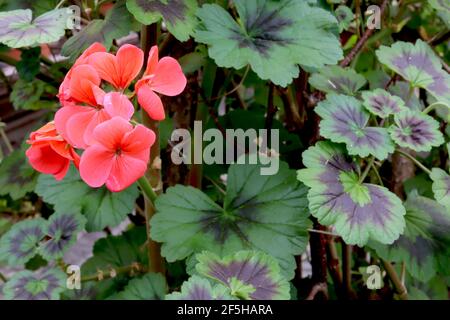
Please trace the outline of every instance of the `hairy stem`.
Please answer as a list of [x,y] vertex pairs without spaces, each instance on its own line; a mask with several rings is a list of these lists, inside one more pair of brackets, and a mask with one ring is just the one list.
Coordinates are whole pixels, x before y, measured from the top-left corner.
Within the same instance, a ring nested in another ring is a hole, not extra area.
[[398,276],[395,270],[395,269],[390,262],[382,260],[382,262],[386,271],[394,286],[401,300],[408,300],[408,296],[406,287],[403,284],[401,280]]

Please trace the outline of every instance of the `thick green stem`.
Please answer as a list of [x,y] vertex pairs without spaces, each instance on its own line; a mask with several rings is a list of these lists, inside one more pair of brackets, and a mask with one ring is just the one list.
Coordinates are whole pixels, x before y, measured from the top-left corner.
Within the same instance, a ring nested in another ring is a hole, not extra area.
[[427,168],[415,158],[409,154],[400,150],[397,149],[396,151],[400,154],[414,162],[416,165],[426,173],[429,175],[431,174],[431,170],[430,170]]
[[442,102],[436,102],[430,105],[422,111],[422,113],[427,114],[435,109],[440,106],[447,107],[445,108],[450,109],[450,107],[446,104]]
[[138,180],[138,183],[142,191],[147,198],[154,204],[155,201],[157,197],[157,194],[156,194],[147,178],[144,176]]
[[[161,254],[160,245],[151,239],[151,227],[149,222],[155,213],[155,207],[153,202],[157,193],[162,191],[161,162],[160,155],[159,132],[159,123],[151,119],[146,112],[142,109],[142,122],[146,127],[150,129],[155,133],[156,137],[155,143],[151,146],[150,155],[149,166],[144,178],[139,183],[145,195],[145,212],[147,231],[147,242],[149,266],[148,271],[165,274],[165,262]],[[146,63],[151,46],[157,44],[158,34],[158,24],[153,24],[148,26],[143,25],[141,29],[141,47],[144,52],[145,60]]]

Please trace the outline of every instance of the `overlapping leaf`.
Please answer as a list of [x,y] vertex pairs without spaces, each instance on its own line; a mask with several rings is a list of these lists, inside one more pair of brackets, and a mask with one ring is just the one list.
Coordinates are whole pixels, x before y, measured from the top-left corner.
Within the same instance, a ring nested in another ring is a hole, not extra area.
[[223,284],[229,288],[231,295],[241,299],[250,300],[290,300],[290,287],[288,281],[281,276],[280,269],[277,261],[269,255],[259,251],[240,251],[222,258],[210,252],[204,252],[196,256],[198,263],[195,268],[199,274],[217,281]]
[[433,200],[413,193],[409,195],[408,200],[404,203],[406,210],[406,226],[404,234],[390,246],[375,244],[371,245],[375,248],[378,255],[387,260],[397,262],[404,262],[409,273],[414,277],[422,281],[427,281],[435,276],[441,264],[448,265],[449,260],[450,230],[450,211],[446,208]]
[[308,237],[307,230],[309,226],[306,196],[306,188],[298,182],[286,163],[281,162],[278,174],[271,176],[264,176],[260,174],[261,165],[232,165],[228,171],[227,190],[223,207],[216,204],[200,190],[185,186],[178,185],[170,188],[156,200],[157,213],[151,221],[152,239],[162,243],[162,253],[168,261],[184,259],[192,254],[206,250],[225,255],[239,250],[252,249],[261,250],[277,258],[280,263],[283,273],[288,279],[292,278],[295,266],[294,255],[303,252],[306,246]]
[[433,193],[436,200],[450,210],[450,176],[443,170],[439,168],[433,168],[430,177],[433,181],[432,186]]
[[382,89],[376,89],[372,91],[366,91],[362,92],[363,104],[365,108],[373,114],[378,116],[384,118],[397,113],[401,111],[406,108],[406,107],[402,99],[394,95],[392,95],[388,92]]
[[43,239],[46,233],[46,221],[40,217],[33,219],[22,221],[13,225],[10,229],[0,240],[0,260],[5,260],[11,265],[20,265],[25,263],[32,258],[38,253],[40,241]]
[[437,13],[445,24],[446,24],[447,28],[450,28],[450,3],[446,0],[428,0],[429,4],[435,9]]
[[14,83],[12,91],[10,95],[10,99],[15,109],[20,110],[34,110],[51,109],[56,107],[56,102],[54,101],[41,99],[45,96],[51,96],[56,95],[57,91],[55,87],[39,79],[33,79],[32,81],[28,81],[20,79]]
[[39,252],[46,260],[55,260],[62,257],[67,250],[74,244],[77,238],[77,234],[84,229],[86,219],[79,213],[76,214],[63,212],[65,213],[54,213],[49,219],[47,224],[46,233],[48,239],[40,245]]
[[5,299],[10,300],[60,300],[60,293],[65,289],[67,276],[59,269],[53,268],[51,269],[44,269],[34,272],[27,270],[15,273],[11,279],[4,285],[3,292]]
[[[146,232],[144,227],[136,227],[125,232],[119,236],[109,236],[96,242],[93,251],[93,257],[91,258],[82,265],[81,273],[85,275],[99,275],[99,270],[105,272],[99,276],[103,275],[108,276],[110,272],[116,272],[117,268],[136,265],[144,266],[148,264],[147,253],[145,244],[146,238]],[[137,272],[138,270],[131,269],[129,273],[117,273],[115,277],[97,283],[92,293],[97,299],[114,298],[117,291],[123,288],[130,281],[130,273]]]
[[55,181],[53,177],[49,175],[41,175],[38,179],[35,192],[43,198],[46,202],[55,205],[55,211],[65,212],[82,213],[87,219],[86,227],[87,231],[92,231],[103,230],[105,226],[113,227],[117,225],[133,210],[135,201],[139,193],[135,184],[120,193],[113,193],[109,191],[104,187],[95,189],[88,186],[81,180],[77,171],[72,166],[63,181]]
[[303,153],[303,163],[307,169],[298,170],[298,179],[304,183],[310,188],[308,193],[309,207],[312,214],[324,225],[333,225],[340,236],[349,244],[365,245],[370,238],[385,244],[389,244],[396,240],[403,231],[405,223],[404,218],[405,211],[400,199],[386,188],[376,185],[360,182],[355,164],[347,161],[345,155],[344,150],[341,146],[327,142],[320,142]]
[[450,104],[450,75],[442,69],[441,61],[426,43],[419,39],[415,44],[398,41],[390,47],[382,46],[376,52],[378,60],[410,82],[412,86],[424,88],[428,91],[438,100]]
[[79,32],[67,40],[62,47],[61,54],[65,56],[69,56],[71,61],[73,61],[88,47],[95,42],[101,42],[108,50],[111,47],[113,40],[128,35],[132,27],[132,17],[126,8],[124,2],[118,2],[114,7],[107,12],[104,19],[95,19],[90,21],[88,25]]
[[7,194],[14,200],[24,197],[26,193],[33,191],[35,186],[38,174],[26,162],[24,150],[16,150],[2,160],[0,166],[0,195],[5,195]]
[[347,30],[350,26],[351,22],[354,20],[354,16],[353,12],[349,7],[342,5],[341,5],[337,7],[335,11],[335,15],[339,23],[339,31],[342,32],[343,30]]
[[53,42],[59,40],[64,34],[70,15],[66,9],[57,9],[44,13],[33,20],[32,15],[32,11],[28,9],[0,12],[0,43],[3,43],[10,47],[15,48],[39,45],[40,44]]
[[391,126],[389,129],[392,140],[396,142],[399,146],[409,148],[416,151],[429,151],[434,146],[439,146],[445,142],[442,134],[439,130],[439,123],[431,117],[418,111],[404,110],[394,115],[395,125]]
[[357,73],[352,69],[348,68],[343,68],[339,66],[326,66],[317,73],[315,73],[310,77],[309,82],[311,85],[317,89],[327,93],[334,92],[349,95],[353,95],[361,88],[366,84],[365,78],[361,75]]
[[388,155],[394,151],[394,146],[386,129],[381,127],[369,127],[368,122],[370,115],[363,107],[360,101],[352,97],[343,95],[329,94],[326,100],[319,103],[315,110],[322,119],[320,123],[320,132],[322,136],[338,143],[345,143],[349,154],[364,157],[372,155],[381,160],[386,159]]
[[229,292],[228,288],[220,284],[213,285],[206,279],[202,278],[198,276],[192,276],[188,281],[184,282],[181,288],[181,292],[174,292],[166,296],[166,300],[231,300],[234,298],[227,292]]
[[192,34],[197,22],[195,14],[197,7],[197,0],[127,0],[127,8],[139,22],[148,25],[159,21],[163,19],[168,30],[180,41],[187,41]]
[[165,279],[162,274],[158,273],[149,273],[141,277],[130,280],[124,290],[115,295],[113,299],[124,300],[162,300],[165,298],[166,288],[166,283]]
[[209,45],[209,54],[219,66],[239,69],[249,64],[262,80],[269,79],[276,84],[286,87],[299,73],[298,65],[307,68],[319,68],[327,64],[335,64],[342,56],[342,51],[338,40],[332,31],[337,29],[337,22],[334,16],[325,10],[310,6],[307,1],[279,0],[234,0],[239,18],[236,22],[227,11],[218,5],[214,4],[205,4],[197,13],[202,23],[195,35],[196,40]]

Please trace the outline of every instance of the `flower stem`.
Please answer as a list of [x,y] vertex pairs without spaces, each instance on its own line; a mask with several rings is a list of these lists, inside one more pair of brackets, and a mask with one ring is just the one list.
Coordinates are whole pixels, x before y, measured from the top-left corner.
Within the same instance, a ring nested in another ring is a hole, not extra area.
[[370,170],[373,165],[375,158],[373,157],[371,157],[369,161],[366,165],[365,169],[361,176],[359,180],[359,183],[363,183],[368,174]]
[[431,170],[430,170],[427,168],[414,157],[407,153],[402,151],[402,150],[397,149],[396,151],[400,154],[414,162],[416,165],[417,166],[421,169],[426,173],[429,175],[431,174]]
[[157,197],[157,195],[153,189],[148,179],[144,176],[139,179],[138,178],[138,183],[142,191],[147,198],[154,204],[155,201]]
[[406,287],[403,284],[397,274],[395,270],[395,269],[390,262],[383,260],[382,260],[384,267],[396,290],[401,300],[408,300],[408,296]]
[[422,113],[427,114],[435,109],[440,106],[443,106],[447,108],[448,109],[450,109],[450,107],[446,104],[442,102],[436,102],[430,105],[422,111]]
[[[157,272],[165,275],[165,261],[161,254],[160,244],[159,244],[151,239],[151,230],[150,221],[155,213],[154,201],[156,198],[156,194],[162,190],[161,164],[160,155],[159,132],[159,125],[157,121],[152,120],[144,110],[142,110],[142,123],[154,132],[156,137],[155,143],[151,146],[149,165],[145,176],[143,180],[139,179],[139,183],[145,195],[145,212],[147,235],[148,265],[148,272]],[[144,60],[146,63],[151,46],[158,43],[158,33],[159,28],[157,24],[150,25],[142,25],[141,32],[141,47],[144,52]]]

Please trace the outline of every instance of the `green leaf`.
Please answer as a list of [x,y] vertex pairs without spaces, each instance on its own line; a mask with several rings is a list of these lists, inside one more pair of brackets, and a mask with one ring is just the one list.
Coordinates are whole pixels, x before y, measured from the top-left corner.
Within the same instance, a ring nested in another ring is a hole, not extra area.
[[352,97],[343,95],[329,94],[326,100],[321,101],[315,109],[316,112],[322,119],[320,123],[320,132],[323,137],[327,138],[336,143],[345,143],[349,154],[364,157],[372,155],[378,159],[383,160],[387,158],[389,154],[394,152],[394,145],[389,136],[387,129],[382,127],[369,127],[368,123],[370,115],[363,107],[360,101]]
[[421,281],[427,281],[436,275],[440,261],[449,261],[450,229],[450,212],[443,206],[431,199],[420,196],[415,193],[411,193],[404,204],[406,209],[406,216],[405,214],[406,225],[404,234],[390,246],[374,243],[370,246],[375,248],[378,255],[383,259],[396,262],[404,262],[407,270],[413,277]]
[[343,147],[329,142],[319,142],[303,153],[303,163],[307,169],[298,170],[298,179],[304,183],[310,188],[308,194],[309,208],[313,216],[317,218],[321,224],[328,226],[333,225],[336,231],[347,244],[356,244],[363,247],[370,239],[387,244],[391,244],[402,234],[405,224],[404,218],[405,210],[400,199],[386,188],[372,184],[360,182],[357,168],[354,163],[347,161]]
[[40,175],[35,190],[36,193],[42,197],[44,201],[54,205],[55,211],[81,213],[87,218],[86,231],[97,231],[102,230],[106,227],[114,227],[124,220],[127,214],[131,213],[134,207],[135,201],[139,194],[138,188],[134,185],[121,192],[115,193],[111,192],[104,187],[98,188],[91,188],[80,179],[78,171],[72,166],[63,181],[57,181],[50,175]]
[[423,151],[430,151],[434,147],[440,146],[445,142],[442,134],[439,129],[440,125],[438,121],[429,116],[418,111],[413,111],[406,109],[394,115],[395,125],[392,125],[389,129],[390,135],[393,141],[397,143],[399,146],[411,149],[418,152]]
[[249,300],[290,300],[290,289],[289,282],[281,276],[280,269],[277,261],[272,257],[260,251],[240,251],[222,258],[210,252],[203,252],[196,256],[198,263],[195,268],[199,274],[212,279],[228,287],[232,296],[242,299]]
[[171,33],[180,41],[187,41],[192,34],[197,22],[195,15],[197,8],[197,0],[127,0],[127,8],[134,16],[138,21],[146,25],[158,22],[163,19],[168,30]]
[[20,149],[14,151],[0,162],[0,195],[9,195],[14,201],[23,197],[29,192],[33,192],[38,174],[27,162],[25,156],[24,150]]
[[401,98],[391,94],[383,89],[376,89],[372,91],[366,91],[362,92],[363,104],[365,108],[373,114],[378,116],[382,118],[386,118],[391,115],[396,114],[406,108],[405,104]]
[[226,194],[223,207],[215,203],[201,191],[191,187],[178,185],[167,189],[166,193],[158,197],[156,204],[157,212],[151,221],[152,239],[162,243],[162,255],[170,262],[183,259],[193,254],[206,250],[225,255],[240,250],[250,249],[261,250],[277,258],[280,263],[284,275],[289,279],[293,278],[295,266],[294,256],[304,252],[308,239],[307,229],[311,226],[308,216],[305,187],[298,182],[286,163],[281,162],[278,174],[271,176],[264,176],[260,174],[261,165],[231,165],[228,173]]
[[419,39],[415,44],[400,41],[396,42],[390,47],[382,46],[377,50],[376,54],[381,63],[398,73],[414,87],[424,88],[434,96],[438,100],[450,104],[450,75],[442,69],[442,65],[440,60],[429,46],[429,45]]
[[83,230],[86,222],[86,219],[79,213],[75,214],[63,212],[58,212],[51,215],[47,224],[46,235],[48,239],[40,245],[39,252],[45,260],[55,260],[59,258],[62,258],[66,251],[76,242],[78,233]]
[[21,221],[13,225],[6,234],[4,234],[0,240],[0,260],[4,260],[8,262],[8,264],[12,266],[23,265],[37,254],[40,242],[44,237],[46,233],[47,221],[41,218],[33,218],[35,219]]
[[355,16],[350,8],[346,6],[342,5],[341,5],[337,7],[335,11],[335,15],[338,21],[339,25],[339,32],[341,32],[348,29],[353,21]]
[[229,294],[228,289],[224,285],[218,284],[213,285],[206,279],[202,278],[198,276],[192,276],[188,281],[184,282],[181,288],[181,292],[174,292],[166,296],[166,300],[233,300],[233,297]]
[[432,186],[433,193],[436,200],[450,210],[450,176],[443,170],[439,168],[433,168],[430,177],[433,181]]
[[[145,243],[147,239],[145,227],[136,227],[125,232],[119,236],[110,236],[99,240],[95,243],[92,257],[82,265],[81,272],[84,275],[94,275],[98,274],[98,270],[109,272],[118,268],[132,265],[133,264],[147,265],[148,263]],[[99,282],[95,287],[94,293],[97,299],[104,299],[108,297],[114,298],[114,295],[122,288],[124,288],[132,277],[126,273],[117,273],[117,276]]]
[[41,47],[33,47],[35,48],[23,49],[21,51],[21,60],[17,63],[16,68],[19,74],[19,78],[27,81],[32,81],[37,74],[39,73],[40,69],[40,61]]
[[103,44],[108,51],[111,47],[113,40],[128,35],[132,28],[132,17],[127,10],[124,2],[118,2],[114,7],[107,12],[104,19],[95,19],[90,21],[90,23],[79,32],[67,40],[62,47],[61,54],[70,57],[70,61],[73,62],[88,47],[95,42],[99,42]]
[[34,79],[31,81],[27,81],[23,79],[20,79],[14,83],[12,93],[11,91],[10,99],[12,103],[16,110],[32,110],[51,109],[56,107],[56,102],[48,100],[42,100],[41,98],[46,95],[52,97],[57,94],[56,88],[49,84],[43,81],[38,79]]
[[317,73],[315,73],[310,77],[309,82],[312,86],[321,91],[328,93],[334,92],[349,95],[353,95],[361,88],[366,84],[365,78],[361,75],[357,73],[351,68],[343,68],[339,66],[326,66]]
[[240,69],[249,64],[254,72],[263,80],[269,79],[276,84],[285,87],[299,74],[298,64],[305,68],[319,68],[327,64],[334,64],[343,57],[339,42],[333,31],[337,31],[337,21],[331,13],[316,7],[312,7],[305,1],[278,0],[234,0],[239,18],[237,22],[226,10],[215,4],[205,4],[196,12],[202,23],[196,32],[195,37],[197,41],[209,45],[209,55],[221,67]]
[[165,279],[163,275],[159,273],[149,273],[141,277],[133,279],[129,281],[124,290],[115,295],[113,299],[120,300],[164,300],[166,291],[166,283]]
[[54,268],[52,269],[42,269],[36,272],[32,272],[28,270],[17,272],[13,276],[5,285],[3,289],[3,293],[6,300],[60,300],[60,294],[65,288],[67,277],[65,273],[58,269]]
[[450,3],[446,0],[429,0],[428,2],[431,6],[432,8],[436,10],[437,13],[444,23],[446,24],[447,28],[450,28]]
[[32,20],[32,11],[28,9],[24,10],[16,10],[4,12],[0,12],[0,43],[3,43],[10,47],[15,48],[34,46],[45,43],[54,42],[58,40],[64,35],[70,16],[66,9],[56,9],[45,13]]

